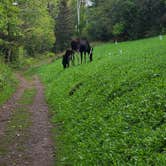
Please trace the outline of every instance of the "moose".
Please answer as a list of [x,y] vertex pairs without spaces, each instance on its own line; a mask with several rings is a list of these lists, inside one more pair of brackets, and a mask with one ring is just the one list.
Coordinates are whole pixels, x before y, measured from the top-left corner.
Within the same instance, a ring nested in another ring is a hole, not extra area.
[[[90,61],[91,63],[93,59],[93,49],[90,45],[87,39],[75,39],[71,41],[71,48],[74,54],[74,52],[79,52],[81,57],[81,65],[83,61],[83,53],[84,55],[84,60],[86,64],[86,54],[88,53]],[[74,59],[74,55],[73,53],[73,57]]]
[[65,54],[63,55],[62,62],[64,69],[69,67],[70,66],[70,62],[73,58],[74,53],[71,49],[67,49]]
[[84,56],[84,60],[86,64],[86,54],[88,53],[90,61],[91,63],[93,59],[93,49],[90,45],[88,41],[89,40],[83,39],[75,39],[71,41],[71,47],[70,49],[68,48],[63,56],[62,61],[62,62],[64,69],[69,67],[70,65],[70,61],[72,61],[74,65],[75,55],[76,52],[80,53],[81,61],[81,65],[83,61],[83,54]]

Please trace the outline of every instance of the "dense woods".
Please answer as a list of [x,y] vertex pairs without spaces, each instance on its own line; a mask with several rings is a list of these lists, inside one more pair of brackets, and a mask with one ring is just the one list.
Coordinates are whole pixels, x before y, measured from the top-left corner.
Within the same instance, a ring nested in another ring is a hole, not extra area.
[[[18,56],[23,55],[33,56],[50,51],[62,51],[69,46],[69,41],[74,37],[78,37],[82,36],[94,41],[98,40],[102,41],[115,40],[130,40],[157,35],[166,32],[166,0],[113,0],[48,0],[28,0],[30,1],[22,0],[15,1],[11,0],[0,0],[0,52],[8,63],[17,60]],[[77,19],[78,18],[77,13],[78,2],[79,2],[80,12],[80,24],[78,24]]]
[[83,28],[90,38],[94,40],[109,40],[113,38],[120,38],[121,40],[134,39],[145,37],[153,36],[166,31],[165,26],[166,28],[166,1],[164,0],[154,1],[156,0],[103,0],[93,0],[93,6],[89,10],[87,16],[87,20],[88,24]]
[[4,57],[6,61],[11,62],[17,60],[17,56],[19,56],[22,51],[24,55],[34,56],[39,53],[41,53],[44,51],[50,51],[55,41],[53,28],[54,30],[54,21],[49,11],[48,5],[48,1],[44,0],[43,1],[37,0],[32,0],[28,1],[20,0],[16,2],[12,0],[4,0],[0,1],[0,15],[1,19],[0,24],[0,50]]

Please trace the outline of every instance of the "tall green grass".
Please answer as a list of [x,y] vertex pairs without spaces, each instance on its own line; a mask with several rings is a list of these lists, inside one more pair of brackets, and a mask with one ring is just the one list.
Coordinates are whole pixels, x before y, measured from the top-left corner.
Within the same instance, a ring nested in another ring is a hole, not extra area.
[[10,68],[6,66],[0,58],[0,105],[6,101],[12,94],[15,90],[16,84],[16,79],[14,77],[12,72]]
[[158,37],[143,40],[113,44],[108,43],[96,47],[94,53],[94,61],[91,63],[80,65],[64,70],[62,68],[61,61],[59,60],[52,64],[43,66],[38,69],[33,71],[39,73],[46,86],[46,97],[52,111],[52,121],[55,126],[55,131],[57,151],[57,160],[58,165],[84,166],[131,165],[162,165],[166,165],[166,87],[166,37],[165,35],[162,41]]

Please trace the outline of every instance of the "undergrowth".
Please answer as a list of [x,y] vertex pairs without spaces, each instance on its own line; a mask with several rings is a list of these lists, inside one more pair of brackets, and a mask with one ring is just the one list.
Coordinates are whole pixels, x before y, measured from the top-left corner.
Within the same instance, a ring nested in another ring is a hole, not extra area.
[[13,93],[15,90],[17,82],[16,79],[13,74],[10,68],[5,65],[0,59],[0,105],[6,101]]

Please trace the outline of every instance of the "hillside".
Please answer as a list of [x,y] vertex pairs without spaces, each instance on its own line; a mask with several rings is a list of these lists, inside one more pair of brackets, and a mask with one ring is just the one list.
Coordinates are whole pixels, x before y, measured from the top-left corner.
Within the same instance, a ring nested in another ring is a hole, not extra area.
[[51,64],[45,65],[31,72],[39,73],[46,87],[46,97],[52,111],[52,121],[55,126],[55,143],[57,147],[57,158],[59,165],[80,165],[84,166],[105,165],[166,165],[166,104],[165,100],[166,96],[166,35],[161,41],[158,37],[136,41],[113,44],[105,44],[95,47],[94,61],[91,63],[80,65],[63,70],[60,59]]

